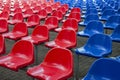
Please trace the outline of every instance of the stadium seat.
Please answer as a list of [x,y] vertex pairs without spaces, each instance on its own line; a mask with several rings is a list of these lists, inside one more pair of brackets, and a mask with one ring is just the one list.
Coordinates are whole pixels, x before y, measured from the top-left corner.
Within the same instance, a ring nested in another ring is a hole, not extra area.
[[54,48],[49,51],[48,52],[45,58],[42,63],[37,66],[35,66],[31,68],[30,67],[27,71],[27,74],[35,78],[45,80],[49,79],[50,80],[65,80],[69,78],[73,75],[73,59],[72,52],[70,50],[61,48]]
[[22,40],[26,40],[31,42],[36,45],[37,45],[41,43],[49,40],[49,32],[47,27],[45,26],[39,26],[35,27],[35,28],[32,33],[31,35],[27,36],[22,38]]
[[114,30],[112,33],[111,35],[110,33],[110,36],[112,40],[112,41],[119,42],[120,42],[120,25],[118,25]]
[[63,19],[63,15],[61,11],[55,11],[50,15],[53,16],[57,17],[57,18],[59,21]]
[[0,34],[8,32],[8,25],[7,20],[3,19],[0,19]]
[[23,17],[22,13],[17,13],[13,16],[12,20],[8,20],[9,25],[10,24],[14,24],[18,23],[23,22]]
[[104,11],[101,15],[100,20],[108,20],[109,17],[113,15],[115,15],[115,11],[112,9],[108,9]]
[[103,24],[99,21],[90,21],[86,26],[84,30],[82,31],[80,31],[76,34],[79,36],[91,37],[91,36],[95,34],[102,33],[100,34],[104,33],[104,31]]
[[70,18],[66,20],[61,27],[54,29],[55,32],[59,32],[64,29],[67,28],[68,29],[72,29],[76,31],[77,33],[78,29],[78,22],[74,19]]
[[81,13],[81,12],[80,8],[74,7],[76,8],[71,9],[71,12],[69,13],[78,13],[76,12],[80,13]]
[[52,30],[58,27],[58,21],[57,17],[53,16],[48,17],[45,21],[44,26],[47,26],[48,30]]
[[115,29],[120,23],[120,15],[116,15],[109,17],[104,26],[104,28],[109,29]]
[[98,15],[94,14],[91,14],[87,15],[84,21],[79,23],[80,26],[86,26],[90,21],[94,20],[99,21],[99,19]]
[[31,9],[26,9],[23,14],[23,17],[26,18],[30,17],[33,13],[33,10]]
[[8,20],[9,18],[9,12],[5,11],[2,11],[1,15],[0,13],[0,19],[4,19]]
[[45,19],[47,17],[47,13],[45,9],[40,10],[38,13],[37,13],[40,18],[41,19]]
[[61,11],[64,16],[66,14],[66,10],[65,7],[62,6],[57,9],[57,10]]
[[93,57],[98,58],[103,57],[109,55],[112,51],[112,41],[110,37],[106,35],[102,34],[94,34],[94,35],[90,37],[86,44],[82,47],[78,48],[75,49],[76,54],[79,54]]
[[51,14],[52,12],[53,11],[51,6],[47,6],[45,9],[47,13],[47,14]]
[[41,9],[41,7],[39,6],[35,6],[33,9],[34,14],[35,13],[38,13]]
[[98,14],[98,13],[97,9],[91,8],[87,10],[85,14],[86,15],[81,16],[81,18],[84,18],[82,19],[86,18],[87,15],[92,14]]
[[15,25],[12,31],[8,32],[9,33],[5,33],[2,35],[6,38],[8,38],[14,40],[18,40],[22,38],[23,37],[28,35],[28,30],[26,24],[22,22],[23,23],[19,23],[15,24]]
[[10,69],[14,71],[18,71],[19,69],[27,66],[33,63],[34,61],[34,48],[32,43],[28,41],[21,40],[16,42],[11,50],[11,52],[8,52],[10,53],[4,56],[1,56],[0,59],[0,66]]
[[79,13],[70,13],[71,14],[67,17],[69,18],[73,18],[77,20],[77,22],[81,22],[81,14]]
[[5,45],[5,40],[3,36],[1,34],[0,36],[0,55],[5,54],[6,50]]
[[120,65],[120,61],[119,63],[117,60],[106,58],[102,58],[97,60],[96,60],[92,65],[89,70],[87,74],[82,80],[119,80],[120,78],[119,74],[120,72],[120,68],[119,70]]
[[25,22],[28,28],[31,28],[36,26],[39,25],[40,21],[40,19],[38,15],[36,14],[31,15],[29,18],[28,16],[27,22]]
[[[76,32],[72,29],[64,29],[60,32],[59,33],[56,38],[52,41],[46,42],[45,45],[46,46],[50,48],[57,47],[70,48],[72,48],[76,46]],[[71,36],[68,36],[69,35]]]
[[10,14],[10,16],[14,16],[16,13],[22,13],[22,9],[20,8],[16,8],[13,13]]

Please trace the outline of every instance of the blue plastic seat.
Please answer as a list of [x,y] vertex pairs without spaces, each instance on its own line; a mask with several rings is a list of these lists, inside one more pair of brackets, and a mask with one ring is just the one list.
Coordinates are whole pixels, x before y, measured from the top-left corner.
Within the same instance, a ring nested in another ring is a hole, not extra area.
[[120,74],[119,76],[120,72],[120,62],[119,62],[114,59],[106,58],[102,58],[97,60],[96,60],[92,65],[87,74],[82,80],[120,80]]
[[99,21],[90,21],[86,26],[84,30],[82,31],[80,31],[76,34],[79,36],[84,36],[89,37],[95,34],[99,33],[103,33],[104,31],[103,24]]
[[115,11],[112,9],[108,9],[104,11],[101,15],[100,20],[108,20],[109,17],[113,15],[115,15]]
[[97,16],[98,12],[97,9],[91,8],[87,10],[85,14],[86,15],[81,16],[81,18],[85,18],[87,15],[92,14],[96,14]]
[[94,14],[91,14],[87,15],[84,21],[79,23],[80,26],[86,26],[90,21],[94,20],[98,21],[99,19],[98,15]]
[[110,36],[112,40],[112,41],[119,42],[120,42],[120,25],[118,25],[114,30],[112,34]]
[[82,47],[75,49],[76,54],[79,54],[88,56],[97,57],[95,58],[103,57],[109,55],[112,51],[112,42],[110,37],[106,35],[102,34],[94,34],[94,35],[90,37],[86,44]]
[[116,15],[109,17],[104,26],[104,28],[111,29],[115,29],[120,23],[120,15]]

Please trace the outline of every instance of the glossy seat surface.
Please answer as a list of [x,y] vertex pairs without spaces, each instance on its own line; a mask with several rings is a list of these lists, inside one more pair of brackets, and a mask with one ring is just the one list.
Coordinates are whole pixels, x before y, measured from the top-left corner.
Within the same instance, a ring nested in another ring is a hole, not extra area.
[[22,40],[17,42],[16,42],[13,47],[11,51],[8,55],[2,56],[0,58],[0,66],[5,67],[12,70],[17,71],[21,68],[26,67],[28,65],[33,63],[34,59],[34,55],[33,44],[31,42]]
[[120,68],[120,62],[116,61],[118,60],[112,59],[102,58],[97,60],[92,64],[92,65],[87,74],[82,80],[119,80],[120,78],[119,74],[120,72],[119,66]]
[[22,38],[23,37],[28,35],[28,30],[26,24],[22,22],[23,23],[19,23],[15,24],[15,25],[12,31],[7,33],[5,33],[2,35],[6,38],[8,38],[14,40],[18,40]]
[[39,26],[35,27],[35,28],[30,36],[23,37],[22,40],[26,40],[32,42],[32,43],[37,45],[41,43],[49,40],[49,34],[48,30],[46,26]]
[[83,47],[77,48],[75,50],[76,54],[79,54],[93,57],[100,58],[98,57],[103,57],[109,55],[112,51],[112,42],[110,37],[106,35],[102,34],[95,34],[89,38],[87,42]]
[[[46,41],[45,46],[52,48],[53,47],[59,47],[68,48],[72,48],[76,46],[76,34],[74,30],[72,29],[65,29],[60,32],[59,33],[56,38],[52,41],[47,42]],[[72,36],[67,36],[70,35]]]
[[71,51],[67,50],[69,49],[58,48],[54,48],[50,50],[47,54],[43,62],[39,65],[34,67],[27,70],[28,75],[29,75],[35,78],[43,80],[65,80],[70,77],[71,77],[71,76],[73,73],[73,57]]

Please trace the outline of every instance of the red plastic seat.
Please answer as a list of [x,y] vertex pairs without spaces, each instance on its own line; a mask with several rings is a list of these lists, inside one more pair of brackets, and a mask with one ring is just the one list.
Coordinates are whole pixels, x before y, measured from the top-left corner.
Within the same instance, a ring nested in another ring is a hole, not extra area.
[[78,13],[69,13],[71,14],[67,17],[69,18],[73,18],[77,20],[77,22],[80,22],[81,20],[81,14],[77,12]]
[[41,5],[41,9],[44,9],[48,6],[44,3],[42,4]]
[[27,74],[31,76],[40,80],[66,80],[72,76],[73,74],[73,56],[71,51],[67,49],[59,48],[54,48],[49,51],[48,52],[44,60],[40,65],[36,66],[33,67],[28,69],[27,72]]
[[15,25],[12,31],[4,34],[2,35],[6,38],[8,38],[14,40],[18,40],[22,38],[23,37],[28,35],[28,32],[26,24],[22,22],[23,23],[19,23],[15,24]]
[[0,34],[7,32],[8,32],[8,25],[7,20],[4,19],[0,19]]
[[54,29],[56,32],[59,32],[63,29],[67,28],[68,29],[72,29],[76,31],[77,33],[78,29],[78,22],[74,19],[70,18],[68,19],[63,23],[62,27],[61,27]]
[[45,9],[40,10],[38,13],[37,13],[40,18],[41,19],[45,19],[47,17],[47,13]]
[[63,15],[61,11],[54,11],[52,14],[52,16],[56,16],[58,20],[62,20],[63,19]]
[[43,25],[47,26],[48,30],[52,30],[58,27],[58,21],[57,17],[53,16],[50,17],[49,17],[45,20],[45,24]]
[[41,9],[41,7],[39,6],[35,6],[33,9],[34,14],[35,13],[38,13]]
[[24,11],[23,16],[24,18],[28,18],[29,17],[33,14],[33,10],[32,9],[28,9]]
[[81,12],[80,8],[73,8],[70,13],[78,13],[76,12],[80,13],[81,13]]
[[14,24],[18,23],[23,22],[23,17],[22,13],[17,13],[13,16],[12,20],[8,20],[9,25],[10,24]]
[[66,4],[61,5],[64,7],[67,12],[69,8],[69,6],[70,5]]
[[47,13],[48,14],[52,13],[52,9],[51,6],[47,6],[45,9]]
[[5,53],[5,41],[3,36],[1,34],[0,36],[0,55]]
[[16,13],[22,13],[22,9],[20,8],[16,8],[13,13],[10,14],[10,16],[14,16]]
[[0,19],[4,19],[8,20],[9,18],[9,12],[5,11],[2,11],[1,15],[0,13]]
[[31,42],[36,45],[40,44],[41,43],[49,40],[49,32],[46,26],[39,26],[35,27],[35,28],[30,36],[23,37],[22,40],[26,40]]
[[62,6],[57,9],[57,10],[61,11],[64,16],[66,14],[66,10],[64,6]]
[[26,23],[27,27],[31,28],[36,26],[39,25],[40,21],[40,19],[38,15],[36,14],[34,14],[29,17],[28,18],[27,22]]
[[55,47],[59,47],[68,48],[72,48],[76,46],[76,32],[72,29],[64,29],[60,32],[59,33],[56,38],[52,41],[46,42],[45,45],[46,46],[50,48]]
[[28,41],[23,40],[19,40],[21,41],[16,42],[13,47],[11,51],[8,55],[4,56],[1,56],[0,59],[0,66],[8,68],[12,70],[17,71],[21,68],[25,67],[33,63],[34,61],[34,48],[32,43]]
[[9,14],[10,12],[10,7],[6,6],[5,5],[2,11],[2,12],[7,11]]

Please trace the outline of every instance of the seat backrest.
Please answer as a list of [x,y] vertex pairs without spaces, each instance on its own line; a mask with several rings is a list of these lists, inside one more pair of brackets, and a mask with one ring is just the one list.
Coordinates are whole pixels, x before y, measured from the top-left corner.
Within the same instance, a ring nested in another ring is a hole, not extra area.
[[28,9],[23,13],[26,14],[33,14],[33,10],[32,9]]
[[19,20],[23,21],[23,17],[22,13],[17,13],[13,16],[13,20]]
[[62,28],[62,29],[67,28],[74,29],[76,32],[78,29],[78,22],[74,19],[70,18],[68,19],[63,23]]
[[20,8],[16,8],[14,11],[14,13],[22,13],[22,9]]
[[77,13],[75,12],[81,13],[81,12],[80,8],[73,8],[71,11],[71,13],[75,13],[73,12]]
[[103,34],[94,34],[94,35],[90,37],[86,44],[86,46],[90,46],[101,47],[107,50],[111,51],[112,49],[112,42],[111,38],[107,35]]
[[[69,50],[68,49],[63,49],[63,48],[53,48],[53,49],[51,49],[50,51],[48,51],[47,55],[46,55],[46,57],[45,57],[44,62],[46,62],[46,63],[56,64],[56,66],[59,66],[60,67],[60,66],[64,66],[64,68],[66,68],[66,69],[72,69],[73,68],[73,56],[72,56],[72,52]],[[62,68],[63,68],[63,67]]]
[[23,40],[19,40],[21,41],[18,41],[14,44],[12,49],[10,53],[12,53],[8,55],[19,56],[20,57],[28,60],[28,58],[31,62],[34,58],[34,48],[33,44],[29,41]]
[[64,4],[61,6],[65,7],[66,12],[69,8],[69,5],[68,4]]
[[66,13],[66,9],[62,6],[57,9],[57,10],[61,11],[64,15]]
[[115,36],[119,38],[120,36],[120,25],[118,25],[114,30],[112,34],[111,35],[111,36]]
[[45,26],[39,26],[35,27],[35,28],[32,33],[32,37],[33,36],[39,35],[37,36],[41,35],[39,36],[49,37],[49,32],[47,27]]
[[102,16],[102,17],[104,16],[108,17],[106,16],[110,16],[115,15],[115,11],[112,9],[106,9],[108,10],[104,10]]
[[[3,19],[1,19],[0,22],[0,28],[7,29],[8,32],[8,24],[7,20]],[[4,25],[3,26],[3,24],[4,24]]]
[[41,7],[40,6],[36,6],[32,9],[35,10],[39,10],[37,11],[41,10]]
[[47,13],[45,9],[43,9],[39,11],[38,14],[39,15],[47,16]]
[[77,21],[81,21],[81,14],[77,12],[78,13],[69,13],[71,14],[67,17],[69,18],[73,18],[77,20]]
[[118,23],[119,25],[120,21],[120,15],[113,15],[109,17],[105,24],[111,23],[110,24],[114,23]]
[[[55,39],[56,40],[62,41],[62,42],[66,41],[67,43],[67,41],[72,43],[76,43],[76,32],[72,29],[63,29],[63,30],[59,32],[59,33]],[[71,36],[68,36],[69,35]]]
[[120,62],[118,62],[118,61],[114,59],[110,59],[109,57],[109,59],[105,58],[101,58],[101,59],[96,60],[92,65],[88,73],[87,72],[87,76],[86,76],[89,80],[92,80],[92,78],[90,79],[89,76],[91,76],[97,79],[101,79],[102,80],[102,79],[111,80],[119,80],[120,78],[119,73],[120,75],[120,68],[119,70],[120,66]]
[[57,17],[53,16],[50,16],[52,17],[48,17],[45,21],[46,26],[47,25],[50,24],[54,25],[58,25],[58,21]]
[[13,28],[12,32],[20,32],[26,34],[28,34],[28,30],[26,24],[23,22],[15,24],[14,28]]
[[91,14],[98,14],[98,13],[97,9],[96,9],[90,8],[92,9],[87,10],[86,15]]
[[28,21],[26,22],[34,22],[39,23],[40,19],[38,15],[36,14],[31,15],[29,18],[28,16]]
[[8,19],[9,17],[9,13],[7,11],[3,11],[0,15],[0,17],[2,17]]
[[106,6],[102,8],[102,12],[103,12],[108,9],[112,9],[112,7],[110,6]]
[[86,23],[86,24],[90,21],[95,20],[99,20],[99,19],[98,15],[94,14],[90,14],[86,16],[84,23]]
[[84,30],[86,32],[90,31],[90,32],[103,33],[104,31],[103,24],[99,21],[90,21],[86,26]]
[[52,14],[52,16],[54,16],[62,18],[63,16],[62,12],[60,11],[54,11]]
[[50,6],[48,6],[44,9],[46,10],[48,14],[52,12],[52,7]]
[[5,40],[3,36],[1,34],[0,37],[0,54],[4,54],[5,52]]

